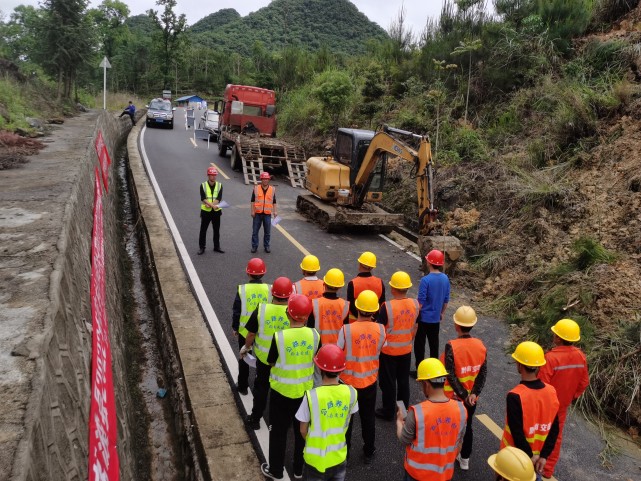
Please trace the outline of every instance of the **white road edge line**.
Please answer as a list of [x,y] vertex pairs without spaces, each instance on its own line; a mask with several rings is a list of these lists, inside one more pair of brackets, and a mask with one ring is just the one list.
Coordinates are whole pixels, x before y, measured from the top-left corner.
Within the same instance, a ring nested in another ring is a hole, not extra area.
[[405,250],[405,248],[391,239],[385,235],[383,234],[379,234],[379,238],[380,237],[389,243],[403,251],[410,256],[416,260],[421,261],[422,261],[421,257],[416,255],[412,252]]
[[[140,146],[142,156],[148,175],[177,248],[185,267],[186,272],[191,280],[193,288],[212,332],[219,346],[224,361],[231,375],[232,379],[236,379],[238,375],[238,359],[227,338],[196,271],[160,189],[148,159],[144,145],[145,126],[141,131]],[[260,421],[261,429],[255,432],[264,457],[267,458],[268,454],[269,439],[267,425],[262,417]],[[253,396],[250,390],[247,396],[239,396],[247,413],[250,413],[253,405]],[[285,469],[283,477],[283,481],[291,481]]]

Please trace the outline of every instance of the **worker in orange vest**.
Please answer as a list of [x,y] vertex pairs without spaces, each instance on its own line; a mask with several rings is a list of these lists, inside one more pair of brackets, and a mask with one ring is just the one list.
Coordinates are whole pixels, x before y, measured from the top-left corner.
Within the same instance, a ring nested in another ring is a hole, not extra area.
[[538,478],[542,475],[548,457],[551,453],[557,440],[559,429],[558,411],[559,403],[555,388],[537,379],[538,369],[546,364],[543,350],[537,343],[528,341],[519,343],[511,357],[517,362],[517,368],[522,381],[508,393],[506,401],[506,421],[501,443],[501,449],[507,446],[514,446],[525,452],[531,459]]
[[263,228],[263,243],[265,252],[270,254],[271,224],[271,217],[277,217],[277,205],[275,189],[270,183],[271,175],[267,172],[260,173],[260,184],[253,187],[250,203],[250,211],[252,219],[251,253],[256,253],[259,241],[259,232],[262,225]]
[[409,406],[410,389],[409,384],[409,375],[411,363],[411,354],[420,308],[417,300],[407,297],[407,293],[412,284],[410,276],[406,272],[398,271],[391,276],[389,283],[393,299],[386,301],[382,304],[378,314],[377,321],[386,327],[386,343],[382,349],[380,357],[380,386],[382,393],[382,408],[376,409],[376,416],[386,420],[393,421],[396,417],[396,400],[402,400],[407,410]]
[[404,467],[407,481],[448,481],[452,479],[455,459],[460,448],[464,434],[467,414],[462,402],[446,397],[443,387],[448,373],[440,360],[432,358],[422,360],[417,369],[417,379],[427,400],[419,404],[410,407],[404,419],[402,410],[397,410],[397,437],[406,448]]
[[377,260],[376,255],[371,252],[367,251],[362,253],[358,259],[359,266],[357,276],[352,279],[348,284],[347,291],[347,300],[350,304],[350,315],[349,322],[354,322],[358,316],[357,309],[355,305],[355,301],[363,290],[370,290],[376,293],[378,297],[378,302],[380,306],[385,300],[385,288],[382,279],[373,275],[372,270],[376,268]]
[[318,258],[313,255],[306,255],[301,262],[300,267],[304,277],[294,284],[295,292],[306,296],[311,300],[312,300],[322,297],[323,293],[323,280],[319,279],[316,274],[320,269],[320,263]]
[[478,398],[484,386],[487,372],[487,349],[481,340],[470,336],[470,332],[477,322],[477,317],[474,309],[469,306],[460,306],[453,316],[455,330],[457,334],[457,338],[447,342],[441,360],[449,374],[448,374],[444,388],[445,393],[449,398],[453,398],[463,402],[467,412],[467,424],[460,455],[456,458],[462,470],[469,470],[469,461],[473,443],[473,430],[472,423]]
[[333,268],[328,270],[323,279],[324,291],[322,297],[312,300],[313,309],[308,322],[308,327],[316,328],[319,332],[322,345],[333,344],[337,344],[339,332],[343,325],[348,323],[348,319],[349,305],[346,300],[338,297],[338,291],[345,285],[343,271]]
[[[356,321],[343,327],[339,333],[338,346],[346,352],[346,368],[340,376],[340,380],[356,389],[364,448],[365,463],[370,465],[373,460],[376,450],[375,445],[375,411],[377,390],[376,385],[378,374],[380,353],[385,342],[385,328],[380,324],[373,322],[373,317],[379,309],[378,297],[376,293],[370,290],[363,290],[355,301],[358,317]],[[352,427],[351,421],[346,435],[349,456],[350,451]]]
[[551,329],[553,333],[553,349],[545,354],[546,364],[539,370],[539,379],[545,383],[552,385],[556,390],[559,403],[559,433],[554,449],[547,459],[543,472],[544,477],[551,478],[559,458],[562,440],[563,430],[568,408],[574,400],[581,396],[589,384],[589,377],[586,357],[582,350],[573,345],[580,340],[580,327],[576,322],[570,319],[560,319]]

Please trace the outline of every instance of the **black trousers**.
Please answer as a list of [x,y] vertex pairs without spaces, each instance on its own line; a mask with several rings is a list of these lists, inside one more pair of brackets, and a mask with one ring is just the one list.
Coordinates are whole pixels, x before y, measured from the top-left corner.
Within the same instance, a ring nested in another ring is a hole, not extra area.
[[[372,385],[361,389],[356,388],[359,411],[358,412],[361,423],[361,428],[364,445],[364,452],[366,456],[372,455],[375,450],[375,411],[377,392],[377,386],[375,381]],[[346,435],[346,440],[348,451],[348,456],[350,455],[351,439],[354,417],[352,416]]]
[[[237,381],[237,386],[238,390],[244,390],[248,389],[249,375],[249,365],[243,360],[239,358],[239,371]],[[238,340],[239,352],[245,344],[246,338],[239,333],[238,336]]]
[[379,371],[379,384],[381,389],[382,395],[383,410],[385,415],[391,417],[396,415],[396,400],[402,400],[407,408],[409,407],[409,398],[410,394],[409,379],[409,374],[411,362],[411,352],[406,354],[395,356],[381,353],[379,357],[380,364]]
[[473,441],[473,432],[472,423],[474,415],[476,409],[476,405],[472,406],[468,406],[467,404],[464,404],[467,411],[467,418],[466,431],[464,436],[461,450],[460,454],[463,459],[469,459],[472,451]]
[[213,228],[213,237],[214,249],[220,249],[220,227],[221,211],[209,211],[209,212],[201,210],[201,222],[199,238],[199,247],[204,249],[206,246],[206,235],[209,224],[211,221]]
[[124,110],[119,117],[120,118],[125,115],[129,115],[133,124],[135,125],[135,114],[127,110]]
[[300,422],[294,417],[301,404],[303,397],[294,399],[284,396],[276,391],[271,390],[270,398],[269,421],[269,471],[277,477],[283,476],[285,453],[286,455],[287,437],[289,427],[292,426],[294,431],[294,456],[293,469],[295,474],[302,474],[304,462],[303,453],[305,442],[300,432]]
[[264,412],[267,402],[270,386],[269,381],[271,366],[263,363],[257,359],[256,366],[256,376],[254,382],[253,396],[254,398],[251,416],[255,419],[260,419]]
[[440,323],[430,323],[418,322],[418,327],[414,342],[414,348],[416,368],[417,368],[421,361],[425,359],[425,340],[427,339],[429,346],[429,357],[434,358],[438,358],[439,354],[439,339]]

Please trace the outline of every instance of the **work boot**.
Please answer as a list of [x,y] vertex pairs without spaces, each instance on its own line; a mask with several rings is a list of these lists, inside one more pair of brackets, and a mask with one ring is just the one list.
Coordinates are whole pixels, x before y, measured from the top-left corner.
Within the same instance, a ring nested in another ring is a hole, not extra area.
[[199,248],[199,249],[197,253],[197,255],[201,255],[205,252],[205,248],[203,247]]
[[369,454],[365,453],[364,458],[364,463],[368,465],[370,464],[374,461],[375,453],[376,455],[376,450],[375,448],[373,452]]
[[257,247],[252,247],[251,249],[251,253],[256,253],[257,251]]
[[385,410],[381,408],[377,408],[375,411],[375,416],[378,418],[388,421],[392,421],[396,419],[396,417],[392,414],[393,415],[388,415],[385,411]]
[[459,452],[456,459],[459,463],[461,470],[469,470],[469,458],[462,458]]
[[245,419],[245,421],[250,428],[254,430],[259,430],[260,428],[260,419],[255,419],[252,415],[248,415]]
[[220,253],[224,253],[224,252],[219,246],[218,248],[214,248],[213,251]]
[[270,472],[269,464],[264,462],[261,466],[261,471],[264,476],[275,480],[282,480],[283,478],[283,474],[279,477],[275,476],[274,474]]
[[271,252],[270,247],[266,246],[268,247],[265,247],[264,249],[266,253],[270,253]]

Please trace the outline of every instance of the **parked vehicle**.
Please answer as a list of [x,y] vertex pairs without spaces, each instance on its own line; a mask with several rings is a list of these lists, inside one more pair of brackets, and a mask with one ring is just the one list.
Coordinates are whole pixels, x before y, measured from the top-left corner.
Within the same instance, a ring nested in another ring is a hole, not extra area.
[[174,124],[174,115],[175,107],[173,109],[170,101],[159,98],[155,98],[147,106],[146,124],[148,128],[154,125],[165,125],[172,129]]
[[220,130],[219,122],[220,118],[220,114],[216,111],[212,110],[206,110],[200,119],[198,128],[203,129],[209,131],[210,136],[210,140],[217,141],[219,136]]

